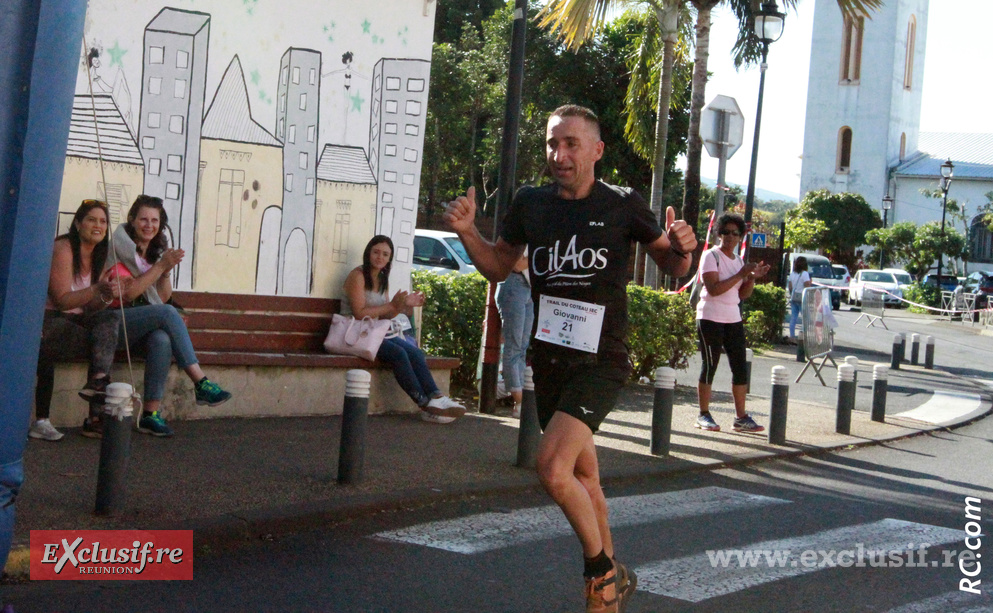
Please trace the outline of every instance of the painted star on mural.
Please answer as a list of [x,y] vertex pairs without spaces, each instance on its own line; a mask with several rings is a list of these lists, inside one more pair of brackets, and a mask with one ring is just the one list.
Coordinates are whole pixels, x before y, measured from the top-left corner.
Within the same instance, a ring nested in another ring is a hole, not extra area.
[[358,112],[362,113],[362,105],[365,101],[359,92],[357,92],[353,95],[350,95],[349,98],[352,104],[352,111]]
[[107,52],[111,59],[110,66],[117,64],[123,68],[123,64],[122,59],[127,50],[121,48],[116,40],[114,46],[108,49]]
[[260,72],[256,69],[251,72],[250,77],[253,85],[259,86],[261,79]]
[[362,29],[364,34],[369,34],[370,32],[371,24],[367,18],[362,24]]

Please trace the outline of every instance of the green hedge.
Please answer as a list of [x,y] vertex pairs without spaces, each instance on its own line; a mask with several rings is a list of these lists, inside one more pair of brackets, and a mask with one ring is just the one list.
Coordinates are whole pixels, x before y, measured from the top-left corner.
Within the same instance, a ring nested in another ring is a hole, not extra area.
[[629,322],[628,341],[634,366],[633,378],[653,375],[657,367],[666,366],[679,370],[687,369],[689,356],[697,350],[695,323],[695,311],[690,307],[686,293],[679,295],[670,295],[644,287],[631,284],[627,286]]
[[[906,288],[903,293],[903,297],[907,300],[913,302],[936,308],[941,308],[941,292],[936,286],[927,286],[917,283]],[[926,309],[912,305],[908,305],[910,312],[919,313],[926,313],[931,312]]]
[[742,303],[742,317],[745,322],[746,332],[746,339],[750,347],[755,348],[766,346],[780,342],[782,335],[782,324],[786,318],[788,305],[785,289],[769,284],[759,284],[754,287],[752,295]]
[[412,271],[412,289],[424,292],[426,300],[422,316],[421,347],[430,355],[458,357],[461,361],[459,368],[452,373],[452,384],[466,388],[474,387],[477,363],[482,341],[486,297],[488,284],[484,277],[477,273],[466,275],[447,274],[440,275],[424,271]]

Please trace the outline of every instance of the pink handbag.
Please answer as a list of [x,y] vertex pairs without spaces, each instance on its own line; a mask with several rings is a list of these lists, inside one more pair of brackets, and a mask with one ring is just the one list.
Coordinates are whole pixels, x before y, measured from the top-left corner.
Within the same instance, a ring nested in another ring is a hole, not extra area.
[[341,354],[357,356],[370,361],[374,361],[379,348],[387,334],[391,329],[391,319],[375,319],[368,317],[359,320],[334,313],[328,335],[324,342],[324,347],[327,352],[333,354]]

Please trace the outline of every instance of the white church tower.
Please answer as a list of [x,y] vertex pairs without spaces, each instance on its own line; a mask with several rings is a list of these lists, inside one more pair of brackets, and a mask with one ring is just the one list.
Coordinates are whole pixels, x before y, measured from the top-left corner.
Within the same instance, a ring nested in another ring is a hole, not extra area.
[[891,194],[889,171],[918,150],[918,142],[929,0],[889,0],[869,18],[845,21],[835,0],[816,0],[807,98],[801,178],[801,198],[809,190],[826,189],[834,193],[852,192],[861,194],[872,207],[877,208],[885,195]]

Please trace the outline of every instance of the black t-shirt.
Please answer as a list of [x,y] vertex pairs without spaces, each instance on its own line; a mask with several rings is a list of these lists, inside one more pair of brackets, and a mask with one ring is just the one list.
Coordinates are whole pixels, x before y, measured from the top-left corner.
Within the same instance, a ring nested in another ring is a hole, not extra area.
[[[652,243],[663,231],[649,207],[637,192],[597,181],[588,197],[580,200],[566,200],[558,197],[558,186],[524,187],[517,192],[504,220],[501,238],[512,245],[527,244],[529,251],[529,269],[536,312],[535,325],[540,323],[537,318],[541,295],[584,301],[606,307],[597,354],[627,354],[626,337],[628,324],[626,286],[628,282],[628,268],[633,242]],[[566,352],[581,353],[577,350],[562,348]]]

